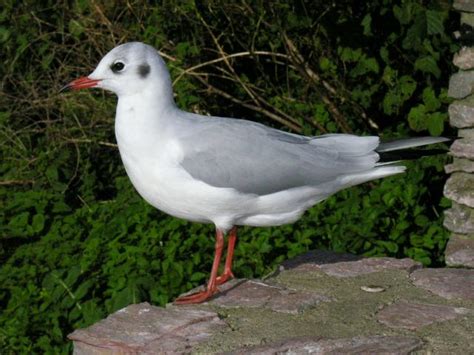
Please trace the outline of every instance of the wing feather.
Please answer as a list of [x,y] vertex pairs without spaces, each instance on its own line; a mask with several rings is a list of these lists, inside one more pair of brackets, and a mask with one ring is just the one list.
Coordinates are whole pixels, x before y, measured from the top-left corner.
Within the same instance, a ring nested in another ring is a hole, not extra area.
[[184,151],[184,158],[180,164],[191,176],[213,186],[232,188],[244,193],[263,195],[301,186],[314,186],[334,179],[344,175],[372,169],[379,158],[374,150],[378,144],[378,137],[360,137],[342,134],[313,137],[302,136],[273,129],[257,123],[238,119],[211,118],[195,120],[192,132],[180,137],[180,142]]

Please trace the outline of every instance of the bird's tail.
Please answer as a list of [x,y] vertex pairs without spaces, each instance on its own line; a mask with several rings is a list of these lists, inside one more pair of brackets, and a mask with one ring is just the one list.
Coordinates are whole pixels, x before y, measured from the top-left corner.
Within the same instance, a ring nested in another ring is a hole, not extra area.
[[378,166],[392,163],[397,161],[404,160],[418,159],[420,157],[446,153],[447,149],[422,149],[424,150],[416,149],[411,149],[413,148],[428,145],[452,141],[452,138],[438,137],[415,137],[388,142],[380,143],[376,150],[380,157]]
[[418,150],[410,149],[416,147],[433,144],[447,142],[451,140],[450,138],[438,137],[422,137],[418,138],[411,138],[388,142],[379,144],[375,150],[381,159],[375,164],[374,168],[367,171],[353,173],[342,176],[338,181],[338,185],[337,190],[356,185],[373,180],[405,172],[406,167],[399,164],[400,160],[413,159],[423,156],[443,153],[447,150],[440,149]]

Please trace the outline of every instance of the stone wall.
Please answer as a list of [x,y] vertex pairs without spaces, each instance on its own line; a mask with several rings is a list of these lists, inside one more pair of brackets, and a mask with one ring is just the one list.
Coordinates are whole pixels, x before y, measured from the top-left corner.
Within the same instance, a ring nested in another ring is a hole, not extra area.
[[445,212],[444,226],[453,233],[446,248],[446,262],[448,266],[459,267],[474,267],[474,30],[474,0],[456,0],[453,7],[461,13],[461,23],[460,30],[454,34],[463,46],[459,52],[455,54],[453,62],[460,70],[451,77],[448,95],[456,100],[449,107],[450,124],[458,129],[459,138],[451,146],[452,163],[446,166],[446,172],[451,175],[445,186],[445,196],[452,200],[452,207]]

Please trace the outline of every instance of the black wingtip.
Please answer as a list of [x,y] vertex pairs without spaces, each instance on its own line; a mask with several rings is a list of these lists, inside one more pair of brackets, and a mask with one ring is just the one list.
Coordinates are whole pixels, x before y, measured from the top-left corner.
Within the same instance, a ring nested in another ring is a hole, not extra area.
[[407,149],[405,150],[401,150],[385,152],[378,153],[380,157],[380,162],[389,162],[403,160],[415,160],[425,156],[429,156],[445,154],[450,151],[446,149]]

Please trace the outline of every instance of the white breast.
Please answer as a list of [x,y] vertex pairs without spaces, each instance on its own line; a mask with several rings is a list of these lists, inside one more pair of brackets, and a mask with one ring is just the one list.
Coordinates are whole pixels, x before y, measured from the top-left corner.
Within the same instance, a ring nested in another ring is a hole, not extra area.
[[[191,177],[179,164],[182,159],[181,150],[178,143],[170,141],[145,149],[137,149],[118,139],[120,154],[128,175],[132,183],[141,196],[150,204],[164,212],[177,217],[192,221],[207,223],[213,223],[225,230],[231,227],[235,222],[250,211],[249,204],[254,204],[255,199],[239,193],[234,189],[214,187]],[[148,151],[144,155],[143,151]]]

